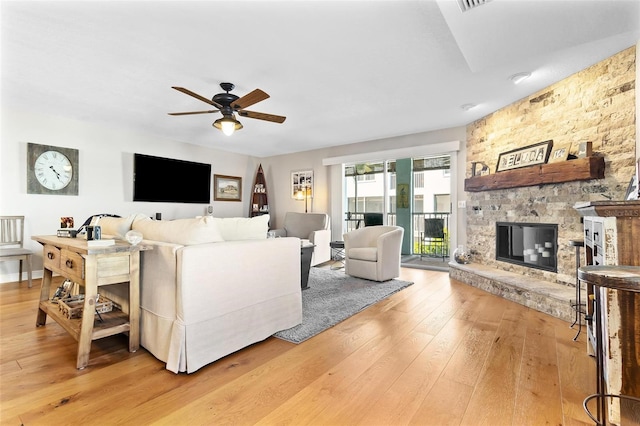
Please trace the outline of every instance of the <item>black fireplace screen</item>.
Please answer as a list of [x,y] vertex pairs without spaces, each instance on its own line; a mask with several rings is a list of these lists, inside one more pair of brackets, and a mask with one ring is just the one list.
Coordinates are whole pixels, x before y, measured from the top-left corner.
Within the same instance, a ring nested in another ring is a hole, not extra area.
[[558,228],[557,224],[525,223],[517,223],[497,222],[496,227],[496,260],[503,261],[534,268],[557,272],[557,234]]

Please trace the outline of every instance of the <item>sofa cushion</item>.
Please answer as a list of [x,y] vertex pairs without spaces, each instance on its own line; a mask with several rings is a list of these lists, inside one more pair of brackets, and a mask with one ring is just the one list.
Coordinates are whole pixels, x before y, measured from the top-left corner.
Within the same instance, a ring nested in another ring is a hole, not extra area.
[[179,219],[168,221],[158,221],[147,218],[133,221],[133,229],[142,233],[144,239],[184,245],[190,245],[224,241],[221,235],[216,222],[212,217],[206,216],[198,218]]
[[234,217],[232,218],[212,218],[216,223],[222,237],[225,241],[253,240],[266,239],[267,237],[267,232],[269,228],[270,215],[262,215],[251,218]]
[[354,259],[375,262],[377,261],[377,247],[360,247],[358,248],[353,248],[349,249],[348,256],[349,258]]

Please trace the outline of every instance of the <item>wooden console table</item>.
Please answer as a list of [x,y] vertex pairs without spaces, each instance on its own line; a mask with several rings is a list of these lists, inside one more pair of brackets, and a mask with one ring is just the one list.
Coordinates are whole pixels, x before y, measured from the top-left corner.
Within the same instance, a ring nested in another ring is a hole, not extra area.
[[[129,332],[129,352],[138,351],[140,341],[139,322],[139,279],[140,245],[133,246],[124,241],[117,241],[115,245],[103,247],[89,247],[85,239],[63,238],[52,236],[35,236],[31,238],[43,245],[43,258],[44,268],[36,326],[44,326],[48,315],[59,324],[78,341],[77,368],[82,370],[88,364],[92,341],[98,339],[120,333]],[[61,313],[57,304],[50,302],[52,276],[54,272],[76,283],[84,288],[84,309],[81,318],[69,319]],[[102,321],[95,321],[95,306],[98,287],[128,282],[128,299],[123,301],[121,309],[101,314]]]

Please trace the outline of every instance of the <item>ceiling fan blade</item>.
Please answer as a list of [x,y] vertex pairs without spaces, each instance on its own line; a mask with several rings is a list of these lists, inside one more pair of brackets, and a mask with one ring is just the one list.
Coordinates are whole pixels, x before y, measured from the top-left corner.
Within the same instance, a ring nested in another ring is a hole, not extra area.
[[259,89],[255,89],[255,90],[242,97],[238,99],[232,103],[232,108],[236,110],[245,108],[259,102],[264,100],[270,97],[267,93]]
[[244,110],[241,110],[237,112],[240,116],[245,117],[263,120],[279,123],[283,123],[286,119],[286,117],[282,116],[264,113]]
[[170,115],[177,116],[184,115],[199,114],[203,114],[219,112],[219,110],[209,110],[207,111],[202,111],[186,112],[168,113]]
[[188,95],[221,109],[224,108],[219,104],[215,102],[185,88],[180,87],[172,86],[172,88]]

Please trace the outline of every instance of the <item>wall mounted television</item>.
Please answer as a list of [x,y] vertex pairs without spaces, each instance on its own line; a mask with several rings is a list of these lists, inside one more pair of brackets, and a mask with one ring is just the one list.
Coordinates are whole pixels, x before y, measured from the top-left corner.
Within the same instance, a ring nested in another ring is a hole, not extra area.
[[209,204],[211,199],[211,165],[207,164],[159,157],[135,153],[133,168],[133,201],[185,203],[194,203]]

